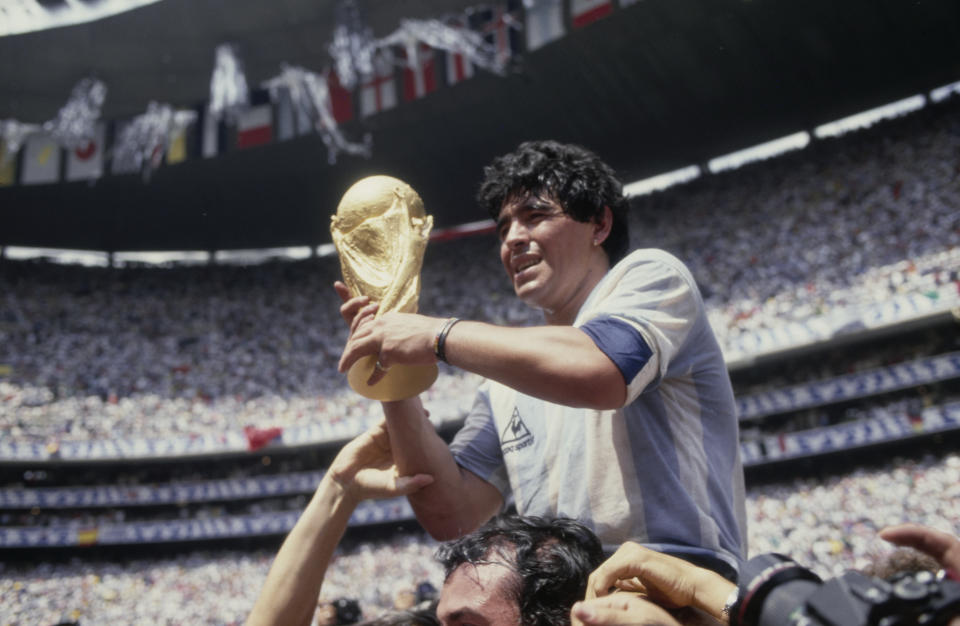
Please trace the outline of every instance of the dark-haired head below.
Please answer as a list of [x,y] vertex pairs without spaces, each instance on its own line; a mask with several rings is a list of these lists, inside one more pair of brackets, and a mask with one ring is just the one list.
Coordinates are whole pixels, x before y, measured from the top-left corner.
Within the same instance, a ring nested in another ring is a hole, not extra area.
[[548,520],[542,517],[507,515],[496,517],[474,532],[442,546],[437,553],[437,560],[444,566],[446,579],[438,610],[439,617],[477,609],[484,599],[480,594],[470,594],[471,601],[465,601],[466,594],[453,593],[462,588],[479,589],[486,585],[490,601],[482,610],[498,610],[490,603],[498,603],[505,614],[515,613],[519,623],[531,626],[541,626],[569,624],[571,607],[576,600],[583,598],[590,573],[603,562],[604,556],[600,540],[589,528],[573,520],[564,518]]

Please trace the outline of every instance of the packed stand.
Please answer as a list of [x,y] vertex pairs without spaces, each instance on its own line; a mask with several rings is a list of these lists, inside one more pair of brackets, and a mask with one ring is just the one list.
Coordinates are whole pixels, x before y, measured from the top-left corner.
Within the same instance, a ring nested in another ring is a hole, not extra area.
[[810,149],[707,178],[638,200],[631,227],[636,243],[667,248],[686,262],[703,289],[712,325],[722,345],[727,345],[743,334],[822,317],[837,311],[883,302],[898,294],[919,293],[934,298],[941,287],[957,287],[960,266],[960,118],[955,103],[879,125],[870,130],[815,144]]
[[920,459],[898,459],[877,469],[859,469],[849,474],[753,487],[748,492],[749,543],[751,555],[768,552],[778,552],[789,555],[824,576],[835,576],[847,569],[865,567],[881,553],[889,550],[889,546],[876,539],[877,532],[885,526],[908,521],[918,523],[956,534],[960,529],[960,455],[952,453],[939,457],[930,456]]
[[[892,548],[875,537],[879,528],[906,520],[955,533],[960,529],[960,455],[954,453],[915,459],[897,459],[884,465],[824,479],[803,479],[753,487],[747,493],[750,555],[774,551],[788,554],[826,578],[849,568],[862,568]],[[242,624],[259,592],[275,551],[250,552],[199,552],[170,558],[132,561],[123,565],[75,560],[67,564],[0,565],[0,594],[5,599],[0,614],[5,624],[34,624],[73,620],[81,623]],[[320,600],[328,601],[343,597],[357,598],[367,618],[393,607],[394,596],[427,580],[439,589],[443,574],[430,558],[437,544],[423,535],[402,535],[383,541],[363,542],[341,548],[326,578]]]
[[[295,263],[274,263],[250,267],[186,267],[112,270],[37,263],[4,263],[1,276],[6,296],[0,316],[0,364],[9,367],[11,373],[0,377],[0,427],[21,441],[87,440],[217,434],[249,425],[291,427],[317,420],[358,422],[379,410],[372,403],[345,389],[345,378],[335,367],[347,335],[331,287],[338,274],[335,258]],[[449,370],[427,394],[427,404],[449,411],[461,411],[459,393],[466,375]]]
[[824,381],[850,374],[888,367],[926,357],[960,351],[960,329],[951,324],[892,336],[881,342],[871,341],[867,344],[850,345],[818,351],[811,356],[782,359],[767,364],[762,368],[744,368],[732,371],[731,376],[735,394],[737,398],[814,381]]
[[[328,257],[296,262],[274,262],[252,267],[221,266],[101,269],[6,261],[0,265],[0,424],[13,440],[55,446],[56,442],[222,435],[248,425],[290,427],[322,421],[360,424],[380,409],[347,389],[336,365],[347,335],[331,285],[340,273],[336,258]],[[725,346],[759,329],[826,316],[840,310],[885,301],[898,294],[922,294],[933,299],[955,287],[960,266],[960,156],[960,118],[957,104],[947,104],[841,139],[815,143],[810,149],[638,199],[631,214],[633,246],[663,246],[688,263],[704,292],[712,325]],[[494,238],[485,236],[431,245],[425,255],[421,312],[517,325],[535,322],[538,314],[515,299],[499,265]],[[469,405],[477,378],[444,366],[438,383],[424,395],[434,416],[458,417]]]

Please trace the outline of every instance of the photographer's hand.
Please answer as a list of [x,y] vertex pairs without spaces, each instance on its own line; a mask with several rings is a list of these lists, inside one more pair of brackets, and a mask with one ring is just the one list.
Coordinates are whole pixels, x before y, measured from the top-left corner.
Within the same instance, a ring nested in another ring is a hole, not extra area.
[[586,595],[587,600],[608,595],[612,587],[643,592],[649,599],[664,607],[694,607],[725,623],[728,619],[723,614],[723,607],[736,585],[713,571],[698,567],[682,559],[651,550],[633,542],[626,542],[589,577]]
[[960,581],[960,539],[956,536],[914,523],[906,523],[885,528],[880,531],[879,535],[882,539],[899,546],[911,547],[935,559],[947,572],[955,580]]
[[633,593],[617,593],[607,596],[578,602],[573,605],[571,612],[571,626],[602,626],[625,625],[648,626],[682,626],[679,622],[660,606]]

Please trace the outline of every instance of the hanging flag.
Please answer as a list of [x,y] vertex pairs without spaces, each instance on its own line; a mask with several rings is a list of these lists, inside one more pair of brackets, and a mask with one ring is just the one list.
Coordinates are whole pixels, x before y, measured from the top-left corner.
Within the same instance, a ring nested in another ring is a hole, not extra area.
[[447,52],[444,54],[445,60],[445,64],[444,73],[446,81],[446,85],[450,86],[472,77],[474,73],[474,69],[473,65],[465,55]]
[[526,47],[528,51],[533,51],[564,36],[565,31],[562,0],[535,0],[532,6],[526,8]]
[[[398,56],[401,60],[403,68],[403,97],[405,101],[410,101],[424,97],[428,93],[435,91],[437,87],[436,72],[436,61],[433,49],[424,44],[418,44],[414,51],[403,48],[398,48]],[[408,52],[413,52],[413,58],[408,58]]]
[[249,425],[244,427],[244,433],[247,439],[249,451],[255,451],[266,446],[272,441],[282,435],[283,429],[279,427],[262,428],[262,429]]
[[169,139],[166,154],[166,165],[172,165],[190,159],[196,159],[202,157],[203,139],[203,110],[206,106],[202,103],[192,109],[195,114],[194,119],[181,129],[173,133]]
[[[435,50],[434,53],[442,67],[437,67],[437,74],[444,82],[445,86],[451,86],[474,76],[474,66],[466,55],[447,51]],[[465,22],[459,18],[453,18],[447,21],[447,25],[454,28],[461,29],[467,28]]]
[[285,87],[278,87],[276,93],[275,100],[276,120],[275,124],[276,130],[276,140],[283,141],[294,137],[296,133],[296,118],[292,100],[289,88]]
[[67,152],[66,180],[71,181],[99,179],[103,174],[104,151],[106,131],[104,122],[96,123],[93,137],[83,145]]
[[331,111],[333,117],[337,124],[342,124],[352,120],[354,116],[353,107],[353,93],[341,84],[338,76],[334,70],[328,68],[326,74]]
[[313,133],[315,131],[313,117],[315,114],[310,106],[306,102],[302,102],[294,106],[294,112],[296,124],[296,130],[298,135],[304,135]]
[[201,155],[205,158],[211,158],[225,151],[226,147],[226,138],[227,134],[225,124],[219,115],[212,112],[208,109],[208,105],[205,102],[198,110],[198,123],[200,130]]
[[112,140],[112,148],[110,158],[110,173],[114,175],[137,173],[140,171],[140,167],[132,158],[124,159],[118,158],[119,144],[127,127],[132,123],[130,119],[125,120],[119,120],[115,122]]
[[272,125],[273,121],[272,105],[268,103],[249,107],[239,113],[237,121],[237,131],[236,148],[241,149],[265,144],[272,141],[273,133]]
[[59,145],[50,135],[41,133],[30,136],[26,141],[23,148],[24,154],[22,165],[21,183],[25,185],[53,183],[58,182],[60,178],[61,154],[61,149]]
[[598,20],[612,13],[613,7],[612,0],[571,0],[571,17],[573,28],[580,28]]
[[374,56],[374,72],[372,76],[365,77],[361,86],[360,99],[360,114],[365,117],[395,107],[397,102],[396,84],[392,56],[389,50],[381,50]]
[[[210,102],[203,102],[195,109],[198,113],[195,123],[197,129],[199,149],[195,148],[199,157],[210,158],[229,151],[230,135],[230,129],[223,114],[212,112],[209,108]],[[258,105],[265,103],[259,101],[254,103]]]
[[170,138],[166,154],[166,164],[172,165],[186,160],[188,153],[188,135],[191,127],[187,126],[174,132]]
[[[13,185],[16,181],[16,172],[17,154],[13,153],[8,153],[5,141],[0,140],[0,187]],[[0,371],[1,376],[3,371]]]
[[522,27],[521,0],[507,0],[506,6],[501,4],[495,7],[483,8],[474,11],[469,15],[470,28],[484,35],[484,40],[494,48],[497,62],[505,66],[510,58],[522,51],[522,35],[520,31]]

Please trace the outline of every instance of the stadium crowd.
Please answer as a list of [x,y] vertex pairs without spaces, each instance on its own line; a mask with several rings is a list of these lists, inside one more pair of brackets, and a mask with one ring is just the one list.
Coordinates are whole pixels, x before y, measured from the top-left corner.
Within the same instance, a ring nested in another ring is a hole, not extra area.
[[214,519],[231,515],[254,515],[268,512],[289,511],[301,511],[306,504],[307,498],[304,494],[288,498],[264,498],[253,501],[229,501],[213,504],[204,504],[189,506],[182,504],[161,509],[138,507],[99,509],[95,508],[60,510],[35,508],[17,511],[0,511],[0,526],[37,527],[62,526],[81,529],[126,522],[171,520],[178,519],[194,519],[199,520]]
[[849,474],[815,479],[802,479],[790,484],[775,484],[751,487],[748,498],[750,554],[777,552],[789,555],[824,576],[836,576],[848,569],[863,569],[887,547],[876,539],[876,532],[886,526],[912,520],[954,534],[960,526],[960,456],[952,452],[939,458],[897,459],[876,468],[857,470]]
[[854,404],[846,404],[824,408],[820,407],[787,414],[766,417],[761,420],[741,423],[741,440],[745,441],[769,434],[785,433],[830,426],[841,423],[905,415],[909,418],[916,420],[920,418],[922,410],[931,406],[940,406],[960,399],[960,394],[928,390],[924,387],[920,391],[912,390],[906,393],[875,399],[862,400]]
[[932,293],[940,287],[957,284],[960,261],[960,198],[958,150],[960,143],[960,119],[952,111],[927,111],[864,131],[813,145],[810,149],[644,198],[639,203],[633,230],[647,241],[655,241],[687,262],[705,293],[712,324],[722,344],[742,334],[795,321],[815,319],[835,311],[881,301],[907,292]]
[[[863,568],[892,548],[876,537],[877,531],[887,525],[909,520],[954,533],[960,524],[960,454],[947,453],[918,459],[894,459],[882,465],[822,479],[810,478],[755,486],[747,492],[750,555],[774,551],[788,554],[826,578],[850,568]],[[75,561],[64,564],[0,565],[0,595],[5,599],[1,614],[6,625],[54,623],[64,619],[83,623],[242,624],[255,600],[275,552],[196,552],[165,559],[131,561],[124,564]],[[437,544],[423,535],[400,534],[389,540],[361,543],[340,550],[326,578],[320,599],[327,601],[342,597],[357,598],[367,618],[393,607],[394,596],[427,580],[439,589],[443,574],[431,558]]]
[[[2,262],[0,275],[0,427],[15,441],[38,442],[213,435],[249,425],[290,427],[316,420],[359,421],[378,409],[347,390],[335,367],[346,336],[331,285],[340,272],[335,257],[296,262],[275,262],[257,266],[209,266],[85,268],[38,262]],[[633,246],[662,246],[686,261],[701,285],[717,337],[727,345],[748,333],[795,321],[807,321],[908,293],[935,299],[956,294],[960,264],[960,156],[960,120],[955,103],[836,140],[816,143],[808,150],[704,179],[638,199],[631,214]],[[502,273],[491,237],[475,237],[429,247],[423,270],[422,312],[518,325],[534,323],[536,313],[515,299]],[[427,405],[438,415],[458,414],[469,400],[476,380],[444,366],[439,382],[427,393]]]
[[[344,377],[336,373],[336,361],[346,336],[331,295],[335,260],[325,259],[312,263],[277,263],[253,267],[189,267],[112,270],[61,266],[42,263],[6,263],[2,272],[8,297],[3,312],[0,363],[13,369],[0,383],[0,425],[16,439],[46,443],[51,439],[159,438],[177,434],[208,434],[243,428],[246,424],[292,426],[321,416],[333,422],[362,418],[372,413],[369,402],[345,390]],[[449,371],[428,394],[439,401],[450,396],[449,387],[459,387],[462,376]]]
[[803,358],[781,359],[764,368],[744,368],[730,372],[737,398],[768,391],[772,389],[782,389],[805,382],[826,380],[847,374],[851,374],[911,361],[918,355],[940,355],[960,350],[960,333],[946,332],[942,327],[894,336],[883,342],[871,342],[869,349],[855,349],[845,346],[823,351],[815,358]]
[[[346,336],[331,285],[340,272],[334,257],[240,267],[227,265],[102,269],[3,260],[0,267],[0,428],[10,440],[41,443],[217,434],[251,425],[291,427],[319,420],[360,424],[380,409],[346,389],[336,364]],[[886,124],[879,129],[817,144],[805,151],[638,199],[631,216],[634,247],[662,246],[687,262],[703,290],[712,325],[725,347],[749,333],[793,322],[808,322],[912,293],[932,300],[958,296],[960,265],[960,121],[956,103]],[[908,520],[955,533],[960,523],[960,455],[943,453],[918,460],[901,459],[841,476],[753,486],[747,495],[751,554],[775,551],[789,554],[825,576],[864,566],[888,547],[875,537],[882,526]],[[24,565],[0,563],[3,623],[110,622],[241,624],[253,604],[274,552],[196,552],[150,561]],[[431,245],[424,266],[421,312],[517,325],[534,323],[536,314],[513,298],[489,236]],[[439,587],[441,573],[430,557],[437,544],[421,535],[404,535],[342,548],[326,580],[322,598],[355,597],[368,617],[392,606],[395,595],[427,580]],[[956,389],[933,386],[823,411],[816,408],[759,422],[743,431],[747,440],[774,430],[807,428],[895,413],[956,399]],[[906,351],[896,345],[853,361],[843,357],[744,385],[752,391],[897,361],[957,346],[933,338]],[[460,415],[470,400],[477,379],[444,366],[438,383],[425,395],[427,407],[437,415]],[[3,524],[122,521],[128,513],[109,509],[96,513],[3,514]],[[304,497],[167,510],[166,515],[216,516],[248,506],[257,511],[300,508]]]

